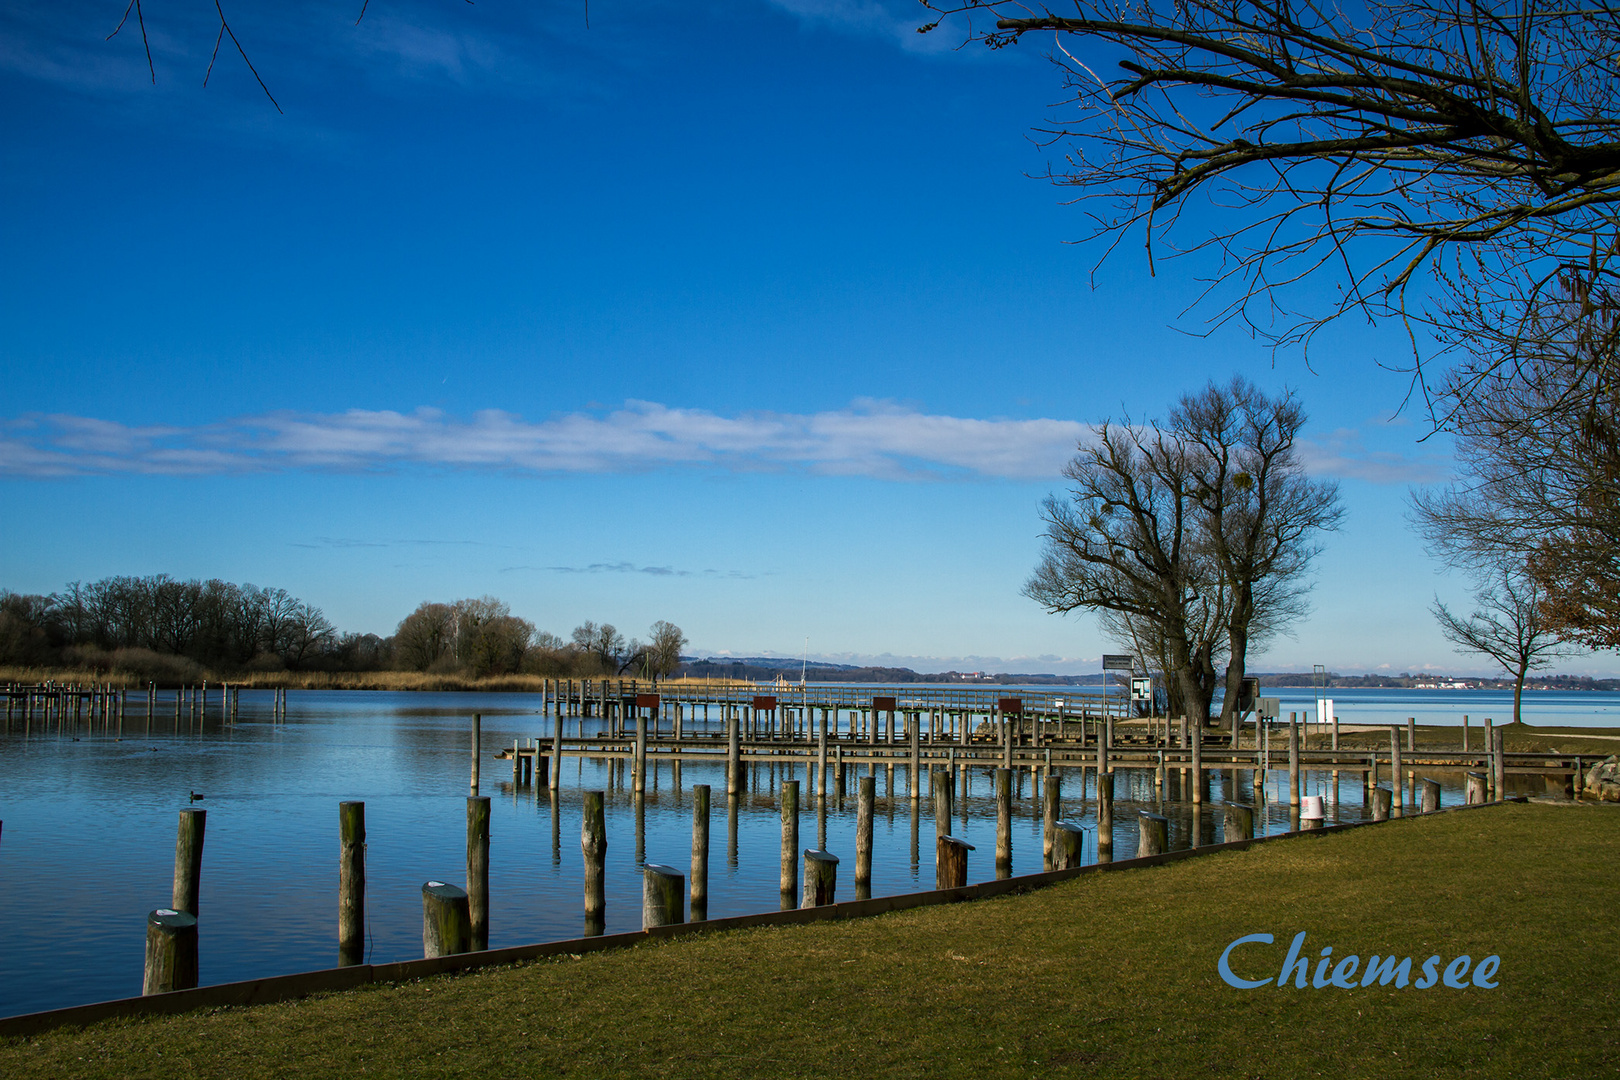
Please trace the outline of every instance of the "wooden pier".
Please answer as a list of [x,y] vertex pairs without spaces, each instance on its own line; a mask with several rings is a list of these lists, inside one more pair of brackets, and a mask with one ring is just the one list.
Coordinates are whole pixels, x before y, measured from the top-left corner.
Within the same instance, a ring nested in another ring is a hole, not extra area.
[[1341,748],[1337,722],[1312,736],[1297,722],[1251,719],[1234,735],[1226,730],[1190,731],[1184,718],[1133,717],[1121,696],[1065,688],[1008,696],[1005,688],[940,688],[859,684],[794,686],[642,682],[603,680],[548,680],[540,697],[550,735],[500,752],[514,763],[514,779],[527,780],[539,760],[551,786],[559,785],[563,758],[628,759],[637,791],[644,789],[647,763],[726,764],[729,791],[743,790],[745,766],[768,763],[807,765],[807,798],[847,793],[851,768],[903,770],[911,798],[921,797],[924,777],[935,769],[1074,770],[1084,798],[1087,777],[1126,769],[1151,771],[1158,797],[1207,802],[1209,773],[1288,771],[1292,806],[1300,805],[1302,775],[1311,771],[1360,780],[1369,806],[1379,782],[1391,782],[1394,807],[1416,809],[1421,771],[1482,772],[1494,798],[1509,776],[1543,776],[1550,794],[1577,788],[1589,754],[1505,752],[1498,727],[1486,748],[1417,748],[1412,726],[1388,725],[1388,748]]

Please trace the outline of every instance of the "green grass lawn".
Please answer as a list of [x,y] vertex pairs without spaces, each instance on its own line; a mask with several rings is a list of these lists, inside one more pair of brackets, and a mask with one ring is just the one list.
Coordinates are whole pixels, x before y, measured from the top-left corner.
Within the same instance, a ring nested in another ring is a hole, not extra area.
[[[1161,867],[1092,875],[1038,893],[840,923],[741,931],[269,1006],[104,1024],[0,1044],[0,1076],[316,1077],[341,1075],[510,1076],[698,1076],[1519,1077],[1616,1075],[1620,1068],[1620,891],[1620,808],[1509,804],[1282,842]],[[1292,936],[1304,929],[1313,971],[1319,952],[1412,956],[1415,976],[1427,956],[1500,955],[1499,988],[1233,989],[1216,974],[1220,952],[1239,935],[1272,933],[1276,946],[1245,946],[1234,966],[1250,978],[1276,972]]]

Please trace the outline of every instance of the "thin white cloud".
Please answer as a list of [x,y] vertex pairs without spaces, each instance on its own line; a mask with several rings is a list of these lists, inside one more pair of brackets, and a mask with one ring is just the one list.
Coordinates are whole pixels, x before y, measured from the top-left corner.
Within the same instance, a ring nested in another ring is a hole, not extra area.
[[1086,428],[1080,422],[1053,420],[984,420],[925,414],[878,402],[858,401],[848,409],[808,414],[761,412],[729,416],[638,401],[602,415],[575,413],[536,422],[500,410],[484,410],[465,420],[429,408],[410,412],[354,410],[327,414],[276,412],[193,427],[166,425],[133,426],[95,418],[66,415],[31,415],[0,424],[0,474],[37,477],[119,474],[187,475],[302,470],[364,471],[418,466],[541,473],[630,472],[675,468],[753,471],[792,470],[904,480],[987,477],[1015,479],[1054,479]]
[[[0,423],[0,475],[39,478],[113,474],[200,475],[309,470],[350,472],[436,468],[537,473],[628,473],[667,469],[695,469],[728,472],[791,471],[908,481],[988,478],[1053,482],[1089,428],[1079,421],[1048,419],[976,419],[926,413],[864,398],[844,409],[805,414],[754,412],[731,416],[637,400],[603,413],[571,413],[535,422],[501,410],[484,410],[464,419],[426,408],[411,412],[352,410],[340,413],[272,413],[232,418],[206,426],[130,425],[92,417],[33,414]],[[1366,450],[1356,429],[1344,429],[1305,445],[1302,456],[1310,472],[1395,485],[1428,482],[1446,476],[1448,461],[1440,455],[1414,457]]]
[[1309,472],[1315,475],[1361,480],[1382,485],[1405,485],[1434,483],[1449,479],[1452,473],[1452,461],[1448,454],[1428,450],[1416,455],[1384,450],[1378,451],[1367,449],[1361,429],[1342,428],[1317,438],[1300,440],[1300,457]]

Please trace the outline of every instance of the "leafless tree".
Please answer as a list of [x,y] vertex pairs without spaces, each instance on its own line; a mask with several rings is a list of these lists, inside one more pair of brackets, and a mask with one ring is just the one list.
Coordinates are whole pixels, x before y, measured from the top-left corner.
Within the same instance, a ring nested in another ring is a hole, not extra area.
[[668,676],[676,670],[680,663],[680,652],[689,643],[681,628],[665,620],[659,620],[650,627],[650,640],[647,646],[650,670],[661,676]]
[[1211,382],[1201,391],[1183,396],[1169,416],[1170,429],[1195,452],[1187,459],[1195,481],[1191,494],[1198,508],[1204,542],[1226,593],[1226,666],[1222,720],[1234,724],[1248,653],[1257,632],[1272,633],[1303,612],[1310,565],[1321,548],[1314,538],[1320,531],[1335,528],[1342,516],[1335,482],[1310,480],[1297,453],[1297,438],[1307,419],[1303,408],[1292,391],[1272,397],[1239,376],[1222,386]]
[[1514,723],[1520,722],[1523,687],[1529,672],[1547,666],[1554,658],[1571,654],[1575,649],[1560,638],[1543,614],[1543,599],[1534,579],[1515,567],[1504,566],[1474,594],[1475,610],[1466,617],[1458,616],[1436,598],[1432,609],[1443,635],[1463,652],[1479,653],[1495,659],[1514,680]]
[[1439,556],[1477,576],[1492,579],[1505,567],[1533,576],[1546,622],[1555,630],[1595,648],[1620,648],[1620,517],[1620,284],[1608,278],[1595,287],[1592,266],[1560,280],[1558,287],[1510,300],[1487,295],[1457,311],[1478,351],[1450,375],[1442,388],[1448,427],[1454,432],[1459,478],[1448,486],[1413,493],[1414,520]]
[[1073,485],[1067,500],[1048,496],[1041,509],[1047,526],[1042,556],[1023,592],[1055,614],[1083,609],[1103,612],[1117,624],[1130,626],[1156,643],[1167,678],[1175,680],[1172,698],[1180,701],[1191,724],[1206,724],[1217,679],[1214,656],[1225,641],[1224,593],[1200,543],[1188,446],[1156,427],[1103,424],[1063,470]]
[[[1216,321],[1240,319],[1283,344],[1306,340],[1324,323],[1349,311],[1444,323],[1446,304],[1432,302],[1425,276],[1435,270],[1441,281],[1547,279],[1557,267],[1593,258],[1605,268],[1615,259],[1620,178],[1620,9],[1605,0],[1567,4],[1473,0],[1401,0],[1345,6],[1287,0],[1082,0],[1058,10],[994,0],[928,4],[940,16],[966,16],[968,36],[1000,49],[1034,34],[1047,41],[1072,95],[1043,134],[1073,148],[1051,179],[1077,189],[1107,250],[1139,234],[1152,264],[1162,252],[1216,254],[1210,301]],[[1323,302],[1326,275],[1339,285],[1335,298]]]

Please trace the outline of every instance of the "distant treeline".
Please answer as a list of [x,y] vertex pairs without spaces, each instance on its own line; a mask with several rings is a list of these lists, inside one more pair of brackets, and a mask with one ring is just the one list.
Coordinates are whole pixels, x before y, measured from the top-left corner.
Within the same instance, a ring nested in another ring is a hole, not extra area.
[[626,638],[610,624],[583,623],[565,640],[511,614],[509,605],[492,597],[423,603],[398,624],[392,636],[338,632],[319,608],[280,589],[215,580],[180,581],[163,574],[72,583],[56,594],[32,595],[0,590],[0,665],[121,672],[165,683],[197,681],[207,673],[265,672],[286,670],[348,672],[399,670],[480,677],[520,673],[583,677],[601,675],[666,675],[675,669],[686,640],[679,628],[663,620],[652,625],[648,643]]

